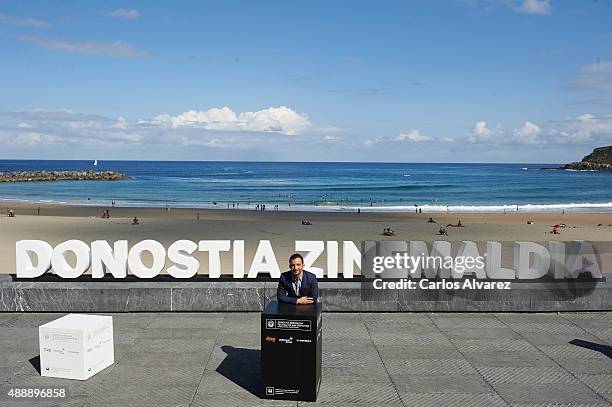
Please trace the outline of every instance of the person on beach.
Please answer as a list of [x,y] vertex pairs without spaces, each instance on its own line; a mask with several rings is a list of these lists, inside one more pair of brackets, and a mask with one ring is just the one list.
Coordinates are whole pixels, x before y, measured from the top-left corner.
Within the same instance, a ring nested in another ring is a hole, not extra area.
[[135,216],[132,221],[132,225],[139,225],[139,221],[137,217]]
[[448,236],[448,233],[445,227],[443,226],[441,226],[438,232],[438,235],[443,235]]
[[304,262],[303,258],[299,253],[295,253],[289,259],[289,266],[290,270],[281,274],[277,289],[277,298],[279,302],[300,305],[312,304],[317,302],[318,292],[318,283],[315,274],[304,270]]
[[428,219],[427,223],[436,223],[435,219],[434,221],[432,217],[429,217],[429,221]]
[[388,236],[394,236],[395,234],[395,232],[390,228],[385,228],[383,231],[383,235]]
[[8,209],[7,213],[7,217],[9,217],[14,218],[15,216],[15,214],[13,210],[12,209]]

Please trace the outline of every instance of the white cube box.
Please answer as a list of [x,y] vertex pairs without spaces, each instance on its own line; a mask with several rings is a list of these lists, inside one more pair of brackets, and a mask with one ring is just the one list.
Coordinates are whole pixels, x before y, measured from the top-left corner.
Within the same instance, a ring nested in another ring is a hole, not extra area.
[[107,316],[76,314],[70,314],[50,322],[39,327],[40,360],[41,376],[85,380],[114,363],[114,349],[112,316]]

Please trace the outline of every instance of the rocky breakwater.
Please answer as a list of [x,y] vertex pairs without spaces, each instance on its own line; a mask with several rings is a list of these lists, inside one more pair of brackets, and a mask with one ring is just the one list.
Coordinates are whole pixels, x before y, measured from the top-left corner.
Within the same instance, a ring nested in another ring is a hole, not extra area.
[[0,172],[0,182],[37,182],[52,181],[75,180],[95,180],[108,181],[129,179],[129,176],[118,172],[110,171],[17,171],[13,172]]

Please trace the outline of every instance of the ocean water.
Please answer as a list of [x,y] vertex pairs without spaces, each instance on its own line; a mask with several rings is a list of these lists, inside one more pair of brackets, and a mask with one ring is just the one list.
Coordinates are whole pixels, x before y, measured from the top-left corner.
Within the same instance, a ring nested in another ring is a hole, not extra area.
[[26,183],[0,183],[0,199],[47,203],[66,203],[88,205],[109,205],[112,199],[120,206],[184,207],[223,208],[237,204],[240,209],[252,208],[264,202],[268,211],[278,205],[281,210],[355,211],[358,207],[365,211],[414,211],[416,204],[425,211],[516,211],[517,205],[521,211],[612,211],[612,172],[554,171],[541,170],[542,167],[555,167],[559,164],[511,164],[309,163],[255,162],[207,162],[99,161],[96,167],[88,161],[0,160],[0,172],[23,170],[112,170],[128,174],[132,179],[121,181],[69,181]]

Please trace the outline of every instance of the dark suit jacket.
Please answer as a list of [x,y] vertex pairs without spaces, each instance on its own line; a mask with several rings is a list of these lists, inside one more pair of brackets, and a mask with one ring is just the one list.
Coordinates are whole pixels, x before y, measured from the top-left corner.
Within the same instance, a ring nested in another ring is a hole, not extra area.
[[277,293],[277,297],[278,301],[287,303],[296,304],[298,298],[303,296],[312,297],[316,303],[318,295],[318,283],[315,274],[314,274],[303,269],[302,279],[299,293],[295,293],[293,286],[293,276],[291,271],[289,271],[282,273],[278,284]]

